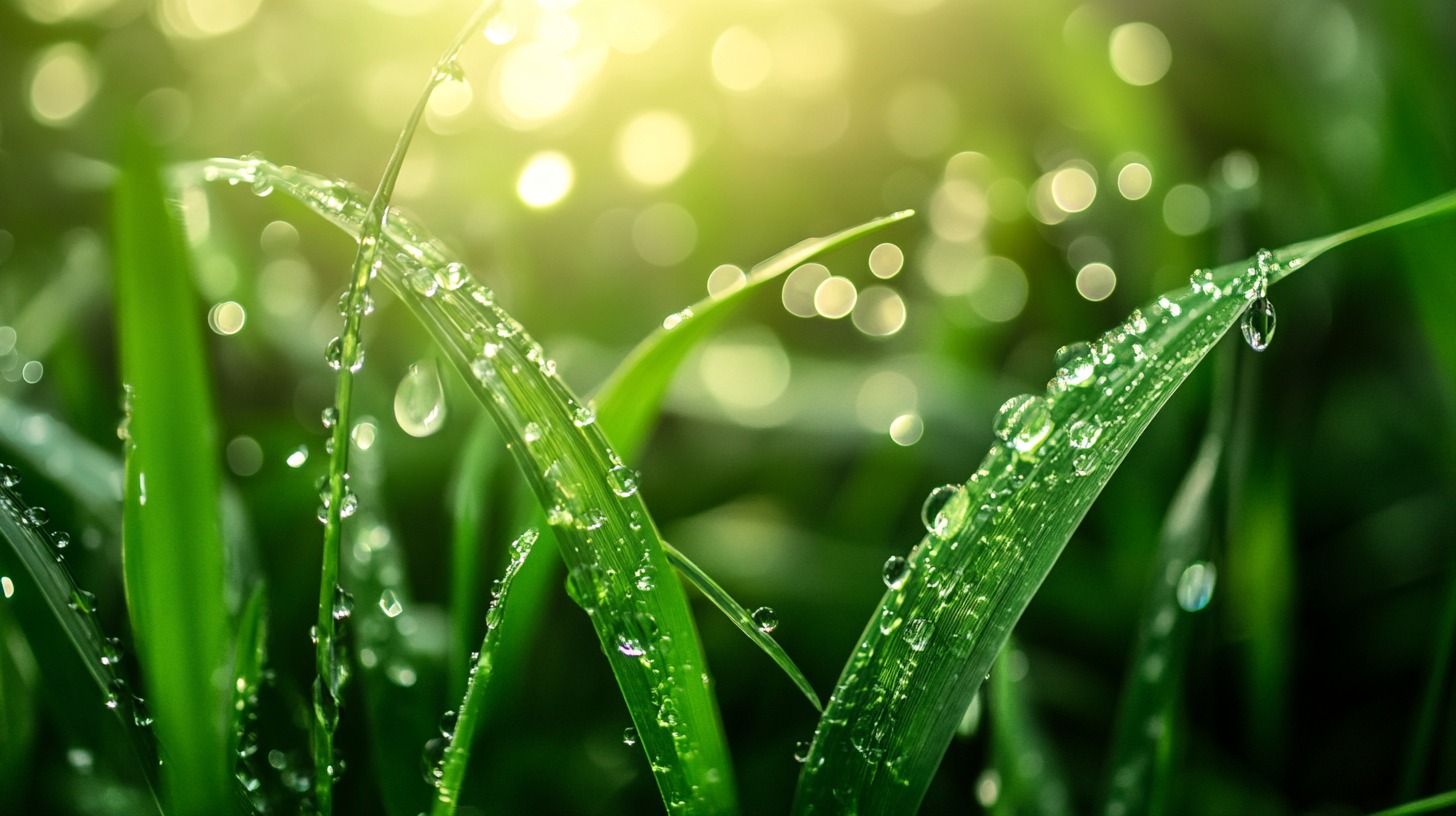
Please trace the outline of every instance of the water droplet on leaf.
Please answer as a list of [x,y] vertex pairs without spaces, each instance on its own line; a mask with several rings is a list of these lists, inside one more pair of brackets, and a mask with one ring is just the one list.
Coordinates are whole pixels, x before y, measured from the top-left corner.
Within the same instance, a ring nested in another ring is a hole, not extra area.
[[1216,582],[1216,568],[1211,562],[1200,561],[1189,565],[1180,576],[1176,590],[1177,601],[1185,611],[1194,612],[1204,609],[1211,600]]
[[427,437],[438,431],[442,426],[446,416],[446,408],[443,390],[435,362],[430,358],[410,366],[408,372],[397,387],[394,403],[395,417],[401,428],[411,435],[417,437]]
[[883,580],[887,587],[893,590],[898,590],[903,586],[909,575],[910,567],[908,560],[901,556],[891,556],[886,561],[883,568]]
[[757,609],[751,614],[755,625],[760,632],[764,634],[770,634],[779,626],[779,619],[777,613],[772,609],[765,606]]
[[1241,331],[1246,341],[1253,350],[1261,352],[1268,348],[1276,329],[1276,317],[1274,308],[1268,297],[1258,297],[1251,302],[1244,313],[1241,322]]

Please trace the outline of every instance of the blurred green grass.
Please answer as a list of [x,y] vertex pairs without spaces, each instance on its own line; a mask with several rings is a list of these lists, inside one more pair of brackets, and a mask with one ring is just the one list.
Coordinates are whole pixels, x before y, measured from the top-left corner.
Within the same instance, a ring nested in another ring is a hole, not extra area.
[[[503,50],[473,42],[463,62],[473,101],[459,116],[432,115],[406,167],[397,199],[476,266],[584,392],[665,316],[702,297],[710,271],[889,210],[914,206],[927,216],[886,234],[907,259],[889,285],[905,300],[906,325],[889,338],[870,337],[846,320],[798,319],[771,295],[753,299],[735,331],[689,360],[642,463],[643,489],[666,534],[748,606],[772,605],[784,623],[775,633],[820,689],[828,689],[880,591],[879,565],[911,545],[925,489],[963,476],[988,444],[995,405],[1046,380],[1054,348],[1109,327],[1150,294],[1181,284],[1189,269],[1346,226],[1456,186],[1456,139],[1451,130],[1456,14],[1443,2],[1223,4],[913,2],[618,4],[582,0],[521,7],[516,39]],[[1183,701],[1191,728],[1185,771],[1192,812],[1355,812],[1395,804],[1435,643],[1433,627],[1452,582],[1453,476],[1450,225],[1436,223],[1351,248],[1276,290],[1281,334],[1257,363],[1248,489],[1279,496],[1279,508],[1248,500],[1251,541],[1287,527],[1286,581],[1293,632],[1246,618],[1241,571],[1231,565],[1189,659]],[[119,412],[104,209],[123,122],[140,111],[164,152],[177,159],[249,152],[369,184],[376,176],[423,73],[469,3],[398,4],[217,3],[241,16],[236,28],[200,38],[193,26],[227,26],[190,2],[18,0],[0,9],[0,318],[0,372],[5,397],[46,410],[113,450]],[[206,305],[236,302],[247,316],[240,331],[207,338],[228,475],[247,499],[271,590],[270,660],[279,689],[307,689],[317,558],[313,484],[325,455],[316,420],[332,389],[322,359],[351,252],[348,242],[284,202],[185,198]],[[1016,630],[1029,667],[1025,688],[1085,810],[1095,800],[1158,525],[1197,444],[1210,377],[1197,373],[1112,481]],[[519,701],[487,725],[469,792],[505,812],[626,812],[657,802],[649,771],[619,737],[629,718],[577,610],[558,597]],[[458,382],[446,380],[454,413],[435,437],[408,439],[392,421],[393,387],[429,345],[402,309],[384,300],[364,332],[369,355],[357,399],[388,440],[383,492],[419,602],[444,606],[449,596],[448,465],[468,434],[473,409]],[[791,755],[815,720],[790,686],[763,678],[761,657],[703,605],[699,621],[749,813],[782,810],[799,770]],[[63,705],[46,704],[35,754],[11,760],[12,802],[101,813],[106,799],[83,794],[119,774]],[[576,38],[566,50],[583,80],[559,114],[528,123],[500,102],[504,55]],[[650,187],[622,165],[619,144],[638,115],[665,110],[668,154],[681,124],[691,133],[690,159],[672,182]],[[1147,87],[1124,83],[1108,59],[1113,28],[1136,20],[1156,25],[1171,46],[1168,74]],[[83,520],[69,527],[90,545],[69,564],[102,599],[104,621],[123,621],[112,533]],[[953,744],[924,810],[964,810],[991,749],[984,736]],[[1070,166],[1095,176],[1097,194],[1088,209],[1043,224],[1019,195]],[[540,151],[560,151],[574,166],[574,186],[557,205],[532,211],[515,192],[519,172]],[[1433,759],[1417,793],[1456,787],[1450,701],[1435,712]],[[1194,185],[1209,197],[1209,223],[1187,236],[1171,231],[1164,206],[1175,185]],[[345,777],[339,806],[360,813],[379,807],[362,752]],[[1117,288],[1100,303],[1079,296],[1075,274],[1093,260],[1114,269]],[[858,244],[823,262],[862,289],[877,283]],[[32,467],[25,492],[60,519],[84,518]],[[1130,153],[1152,170],[1149,195],[1128,201],[1116,181]],[[914,412],[925,434],[907,447],[889,438],[890,419]],[[489,562],[515,533],[492,519]],[[95,93],[78,97],[67,73],[94,77]],[[760,85],[747,85],[765,48],[770,61]],[[311,452],[302,468],[284,462],[302,444]]]

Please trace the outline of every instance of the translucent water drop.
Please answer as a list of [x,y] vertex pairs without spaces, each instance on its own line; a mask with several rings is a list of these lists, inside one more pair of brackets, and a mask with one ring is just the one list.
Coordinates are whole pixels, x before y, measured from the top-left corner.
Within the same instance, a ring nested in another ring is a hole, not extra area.
[[1195,612],[1204,609],[1211,600],[1216,582],[1216,568],[1211,562],[1200,561],[1189,565],[1182,573],[1177,583],[1176,596],[1180,607],[1189,612]]
[[693,316],[695,312],[690,308],[686,308],[678,312],[668,315],[663,321],[662,326],[664,330],[670,330],[674,329]]
[[589,405],[581,405],[576,408],[573,414],[573,423],[578,427],[585,427],[595,422],[596,416],[594,408]]
[[1079,420],[1067,427],[1067,434],[1069,443],[1072,447],[1084,450],[1092,447],[1098,439],[1102,431],[1102,424],[1095,419]]
[[440,732],[443,737],[447,739],[453,739],[458,721],[458,715],[456,711],[452,710],[447,710],[442,716],[440,722]]
[[[374,312],[375,304],[373,299],[367,288],[361,294],[360,313],[365,316],[370,315]],[[350,292],[346,290],[341,295],[339,300],[338,309],[340,316],[347,317],[350,312]]]
[[994,434],[1009,446],[1022,455],[1033,455],[1054,429],[1049,407],[1045,399],[1027,393],[1005,401],[998,411],[993,426]]
[[437,82],[452,81],[457,82],[461,82],[465,80],[465,73],[463,68],[456,59],[451,59],[439,68],[436,77]]
[[346,621],[351,615],[353,610],[354,602],[352,595],[340,586],[336,584],[334,588],[334,593],[331,612],[334,621]]
[[924,650],[934,630],[934,624],[929,620],[922,618],[916,618],[906,624],[903,636],[912,650],[919,651]]
[[286,464],[291,468],[298,468],[307,462],[308,456],[307,446],[301,445],[286,457]]
[[1074,473],[1078,476],[1088,476],[1097,470],[1098,464],[1096,457],[1092,454],[1087,452],[1083,452],[1076,455],[1073,459],[1073,467]]
[[1241,331],[1247,343],[1254,351],[1261,352],[1268,348],[1276,328],[1276,317],[1274,308],[1268,297],[1262,296],[1253,300],[1244,312],[1241,322]]
[[71,537],[69,533],[64,531],[56,532],[53,538],[55,547],[59,550],[64,550],[70,545]]
[[1096,362],[1094,354],[1087,343],[1078,342],[1061,347],[1056,353],[1054,359],[1057,369],[1055,375],[1048,384],[1048,392],[1054,395],[1075,387],[1084,386],[1093,380]]
[[623,465],[618,465],[608,470],[606,475],[609,486],[617,496],[625,498],[634,495],[638,489],[638,476],[637,472]]
[[929,492],[922,506],[921,519],[928,533],[937,538],[948,538],[954,535],[963,524],[970,504],[968,490],[961,484],[947,484],[935,488]]
[[638,590],[646,592],[655,589],[656,567],[650,563],[645,563],[634,572],[635,585]]
[[92,593],[86,590],[76,589],[72,593],[68,603],[69,608],[81,614],[90,614],[96,610],[96,596]]
[[395,418],[400,427],[412,436],[423,438],[432,435],[442,427],[446,414],[443,388],[435,362],[430,358],[410,366],[408,372],[397,387],[394,403]]
[[105,638],[103,641],[101,663],[106,666],[114,666],[120,663],[122,659],[122,651],[120,642],[118,638]]
[[44,526],[49,520],[48,512],[43,507],[31,507],[23,511],[20,517],[22,524],[26,526],[37,528]]
[[542,435],[542,430],[540,425],[536,422],[532,421],[527,423],[522,430],[522,436],[525,442],[529,443],[533,443],[539,440]]
[[338,702],[332,691],[325,685],[322,678],[316,678],[313,685],[314,697],[315,715],[319,722],[323,724],[328,731],[335,731],[338,725],[339,713]]
[[806,762],[810,754],[812,746],[811,742],[807,740],[801,740],[796,743],[793,755],[795,761],[801,763]]
[[341,499],[340,508],[340,518],[348,518],[352,516],[357,512],[358,506],[358,500],[357,496],[349,487],[345,486]]
[[629,726],[623,731],[622,739],[623,743],[628,746],[633,746],[637,744],[639,739],[637,730],[633,726]]
[[153,717],[144,699],[140,697],[133,697],[132,702],[132,711],[134,724],[139,727],[148,727],[152,725],[154,721]]
[[908,560],[901,556],[890,556],[884,564],[882,575],[885,584],[889,589],[898,590],[903,586],[910,573],[910,565]]
[[272,179],[269,175],[262,173],[257,173],[251,183],[252,192],[259,197],[265,197],[272,193],[274,188]]
[[1140,309],[1134,309],[1124,323],[1124,329],[1127,333],[1135,336],[1139,336],[1147,332],[1148,324]]
[[518,29],[513,19],[504,12],[500,12],[493,17],[486,23],[483,32],[484,37],[494,45],[506,45],[515,38]]
[[391,619],[397,617],[403,612],[403,607],[394,590],[387,588],[382,591],[379,601],[379,605],[384,614]]
[[779,626],[779,619],[777,613],[772,609],[765,606],[757,609],[751,614],[755,625],[760,632],[764,634],[770,634]]
[[0,464],[0,486],[7,488],[14,488],[20,483],[21,479],[19,472],[15,467],[7,464]]
[[333,406],[329,406],[321,411],[321,421],[322,425],[325,430],[332,430],[337,424],[339,420],[339,412],[337,408]]
[[325,359],[328,365],[331,369],[336,371],[340,369],[342,365],[342,361],[343,343],[341,337],[335,337],[327,345],[325,351]]
[[626,635],[618,636],[617,648],[619,652],[625,656],[632,657],[639,657],[645,654],[645,649],[640,640]]
[[440,285],[448,291],[457,290],[469,280],[469,275],[464,265],[458,262],[450,262],[439,271],[438,277]]
[[438,787],[443,776],[443,760],[450,741],[442,737],[436,737],[427,741],[421,759],[421,770],[425,781],[433,787]]

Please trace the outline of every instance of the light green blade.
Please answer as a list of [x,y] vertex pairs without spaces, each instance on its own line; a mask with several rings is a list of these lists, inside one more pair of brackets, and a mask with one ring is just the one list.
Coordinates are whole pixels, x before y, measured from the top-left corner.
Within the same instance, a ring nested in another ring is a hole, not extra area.
[[194,300],[186,250],[150,146],[135,134],[127,143],[115,193],[114,221],[117,307],[122,378],[128,393],[123,549],[127,602],[164,760],[163,787],[173,813],[211,813],[235,791],[228,733],[230,690],[220,678],[230,677],[231,637],[225,605],[224,554],[219,517],[218,449],[200,325],[203,313]]
[[[494,304],[493,296],[403,214],[391,212],[381,240],[386,246],[382,278],[422,322],[494,420],[547,515],[568,568],[568,591],[591,619],[625,699],[669,812],[735,812],[736,798],[722,727],[710,689],[701,646],[681,583],[669,580],[640,583],[638,573],[666,575],[671,568],[652,520],[634,484],[628,490],[621,478],[624,467],[596,422],[592,406],[580,402],[554,373],[555,366],[517,321]],[[352,233],[358,232],[366,209],[361,195],[342,184],[258,160],[217,161],[207,163],[202,177],[270,182]]]
[[817,256],[912,216],[914,212],[907,210],[869,221],[823,237],[807,239],[754,266],[743,285],[715,297],[710,297],[671,317],[641,341],[601,387],[595,399],[600,421],[619,453],[629,460],[634,459],[659,411],[665,391],[682,362],[694,347],[719,327],[744,301],[751,291]]
[[822,717],[796,793],[796,813],[913,812],[923,797],[960,719],[1014,625],[1097,495],[1167,399],[1264,289],[1324,251],[1358,236],[1456,208],[1456,194],[1449,194],[1393,216],[1332,236],[1195,275],[1189,286],[1152,302],[1087,347],[1067,350],[1046,394],[1008,401],[994,423],[999,440],[964,486],[933,492],[926,537],[912,552],[905,575],[898,573],[869,622]]
[[996,660],[989,680],[989,711],[993,764],[992,769],[996,775],[997,796],[989,811],[995,816],[1066,816],[1070,811],[1070,796],[1063,772],[1034,714],[1025,685],[1025,658],[1016,649],[1015,640],[1009,640]]
[[488,517],[493,507],[494,492],[489,489],[491,479],[500,463],[502,446],[489,418],[481,416],[473,427],[457,460],[449,488],[452,529],[451,542],[451,588],[450,592],[451,642],[448,654],[447,678],[452,699],[463,695],[469,670],[469,655],[480,633],[481,588],[484,584],[481,557]]

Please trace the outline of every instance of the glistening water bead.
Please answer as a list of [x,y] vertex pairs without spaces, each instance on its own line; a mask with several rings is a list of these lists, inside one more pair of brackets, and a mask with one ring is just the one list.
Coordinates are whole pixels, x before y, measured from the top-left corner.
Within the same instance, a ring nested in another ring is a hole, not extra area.
[[927,532],[938,538],[947,538],[955,534],[963,522],[970,504],[967,489],[961,484],[947,484],[935,488],[929,492],[922,506],[921,520]]
[[1195,612],[1204,609],[1211,600],[1216,582],[1216,568],[1211,562],[1200,561],[1189,565],[1180,576],[1176,589],[1176,597],[1180,607],[1189,612]]
[[900,589],[908,577],[910,569],[908,560],[901,556],[891,556],[885,562],[882,573],[884,582],[889,589],[896,590]]
[[751,614],[755,625],[760,632],[766,635],[771,633],[779,626],[779,619],[776,612],[772,609],[765,606],[757,609]]
[[995,435],[1019,454],[1026,456],[1032,456],[1053,430],[1053,423],[1047,400],[1027,393],[1007,400],[999,409],[994,421],[993,428]]
[[1254,351],[1261,352],[1268,348],[1276,329],[1276,316],[1274,308],[1267,296],[1259,296],[1254,299],[1245,310],[1241,322],[1241,331],[1246,341]]

